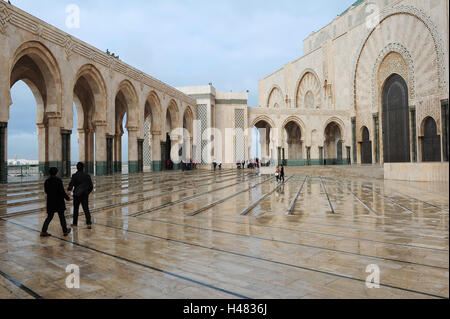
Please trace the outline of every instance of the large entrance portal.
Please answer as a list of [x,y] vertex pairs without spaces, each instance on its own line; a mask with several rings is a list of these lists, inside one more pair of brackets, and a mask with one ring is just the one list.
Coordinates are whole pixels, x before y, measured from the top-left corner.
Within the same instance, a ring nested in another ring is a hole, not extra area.
[[394,74],[386,80],[382,95],[383,141],[384,163],[395,163],[410,162],[411,158],[410,149],[409,109],[408,100],[408,89],[405,81],[399,74]]
[[303,163],[302,138],[302,134],[300,126],[296,122],[290,121],[285,127],[284,138],[287,144],[287,148],[288,152],[287,156],[288,158],[287,163],[283,164],[296,165],[302,165]]
[[343,158],[342,147],[343,147],[341,130],[339,126],[336,122],[332,122],[325,128],[325,139],[324,146],[325,155],[324,153],[325,161],[325,165],[334,165],[343,164]]

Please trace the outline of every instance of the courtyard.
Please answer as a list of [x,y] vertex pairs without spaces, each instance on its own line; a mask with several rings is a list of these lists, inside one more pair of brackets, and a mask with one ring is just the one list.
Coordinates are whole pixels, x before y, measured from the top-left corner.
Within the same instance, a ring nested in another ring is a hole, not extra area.
[[[214,298],[284,298],[449,298],[449,188],[448,183],[426,183],[383,180],[383,168],[375,166],[321,167],[287,168],[285,184],[277,183],[272,175],[257,175],[254,170],[224,170],[215,172],[207,170],[145,173],[94,178],[95,188],[90,200],[94,223],[93,230],[88,230],[81,215],[79,225],[68,237],[63,237],[56,217],[50,228],[51,238],[38,237],[46,214],[42,179],[23,181],[11,181],[0,188],[0,298],[126,298],[179,298],[183,299]],[[66,267],[74,264],[80,269],[80,288],[71,290],[66,285]],[[367,287],[368,268],[374,265],[380,269],[380,287],[371,289]],[[72,206],[68,203],[67,220],[70,225]]]

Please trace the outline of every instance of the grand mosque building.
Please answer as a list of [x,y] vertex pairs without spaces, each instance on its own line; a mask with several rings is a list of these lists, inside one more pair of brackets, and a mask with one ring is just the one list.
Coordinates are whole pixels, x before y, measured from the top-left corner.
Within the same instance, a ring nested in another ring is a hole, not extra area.
[[7,139],[11,88],[19,79],[28,84],[36,98],[40,165],[43,172],[50,166],[60,167],[66,176],[70,174],[70,134],[74,134],[73,107],[75,102],[78,121],[75,126],[79,137],[79,160],[88,163],[89,170],[100,176],[123,170],[121,136],[128,130],[129,173],[165,169],[169,158],[193,159],[206,167],[213,160],[222,162],[226,167],[254,157],[251,146],[255,144],[253,130],[257,128],[261,160],[275,164],[283,163],[288,166],[369,164],[384,165],[386,178],[421,180],[440,180],[448,175],[448,103],[449,81],[448,49],[449,37],[448,0],[381,0],[363,1],[359,0],[319,31],[311,33],[303,42],[303,55],[259,81],[258,107],[248,106],[248,92],[217,92],[212,85],[174,88],[71,36],[5,2],[0,2],[0,175],[6,181]]

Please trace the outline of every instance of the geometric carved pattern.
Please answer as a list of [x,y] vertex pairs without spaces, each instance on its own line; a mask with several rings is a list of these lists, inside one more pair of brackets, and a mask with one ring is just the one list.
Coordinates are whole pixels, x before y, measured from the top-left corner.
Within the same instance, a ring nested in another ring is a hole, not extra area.
[[152,159],[151,148],[151,131],[150,133],[151,125],[151,121],[150,117],[147,117],[144,123],[144,151],[143,149],[144,155],[144,159],[143,157],[144,162],[144,166],[148,167],[151,166]]
[[[354,58],[351,86],[353,90],[353,109],[357,108],[356,107],[356,73],[358,65],[364,46],[371,35],[381,23],[382,21],[391,16],[397,14],[408,14],[414,16],[423,22],[430,32],[433,41],[437,56],[437,62],[439,78],[439,86],[442,92],[444,91],[446,86],[446,78],[445,55],[441,38],[438,30],[436,26],[432,21],[422,10],[409,6],[397,6],[399,7],[388,8],[384,9],[380,16],[380,24],[368,30],[359,47]],[[403,55],[403,50],[401,53],[406,60],[408,60],[407,54]],[[372,74],[372,79],[376,75]]]
[[[373,69],[371,81],[372,81],[372,106],[374,110],[378,104],[379,89],[381,90],[382,83],[376,83],[385,80],[387,75],[394,73],[400,74],[407,81],[410,100],[415,100],[415,74],[413,61],[411,55],[407,49],[399,43],[391,43],[386,46],[378,56]],[[385,64],[389,64],[383,71],[380,67],[381,63]],[[399,53],[401,57],[399,58],[391,54],[393,52]],[[389,54],[391,58],[388,63],[385,59]],[[386,72],[386,74],[382,76],[382,71]],[[405,61],[407,66],[405,70]]]
[[308,109],[306,108],[312,109],[316,109],[320,108],[320,84],[318,80],[314,74],[308,71],[302,78],[298,86],[296,98],[296,104],[297,108]]
[[236,139],[235,160],[236,162],[240,162],[244,160],[245,158],[245,139],[244,135],[245,123],[245,114],[243,109],[236,109],[235,112],[235,125]]
[[203,164],[207,164],[207,159],[203,159],[203,151],[206,147],[208,145],[208,141],[207,140],[203,140],[203,132],[205,132],[208,127],[208,119],[207,121],[208,115],[208,106],[206,105],[198,105],[198,120],[200,121],[201,125],[199,137],[200,143],[197,145],[201,145],[200,151],[201,151],[200,155],[202,165]]

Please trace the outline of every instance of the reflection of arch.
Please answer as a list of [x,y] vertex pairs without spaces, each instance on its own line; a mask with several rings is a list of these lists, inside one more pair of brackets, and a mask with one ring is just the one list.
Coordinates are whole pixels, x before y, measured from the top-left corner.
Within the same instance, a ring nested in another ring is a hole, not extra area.
[[38,123],[44,123],[46,113],[52,113],[57,116],[62,114],[61,105],[61,81],[60,70],[56,60],[48,48],[39,42],[31,41],[22,44],[18,47],[14,55],[13,61],[11,65],[9,74],[10,78],[10,88],[18,81],[23,80],[30,88],[37,99],[37,102],[43,104],[38,106]]
[[275,84],[269,92],[267,100],[267,105],[265,106],[270,107],[277,108],[277,106],[283,105],[283,95],[282,91],[280,87],[276,85]]
[[310,69],[305,69],[299,78],[296,85],[296,108],[305,108],[306,95],[310,91],[313,95],[314,99],[314,108],[320,107],[320,81],[318,76],[314,70]]

